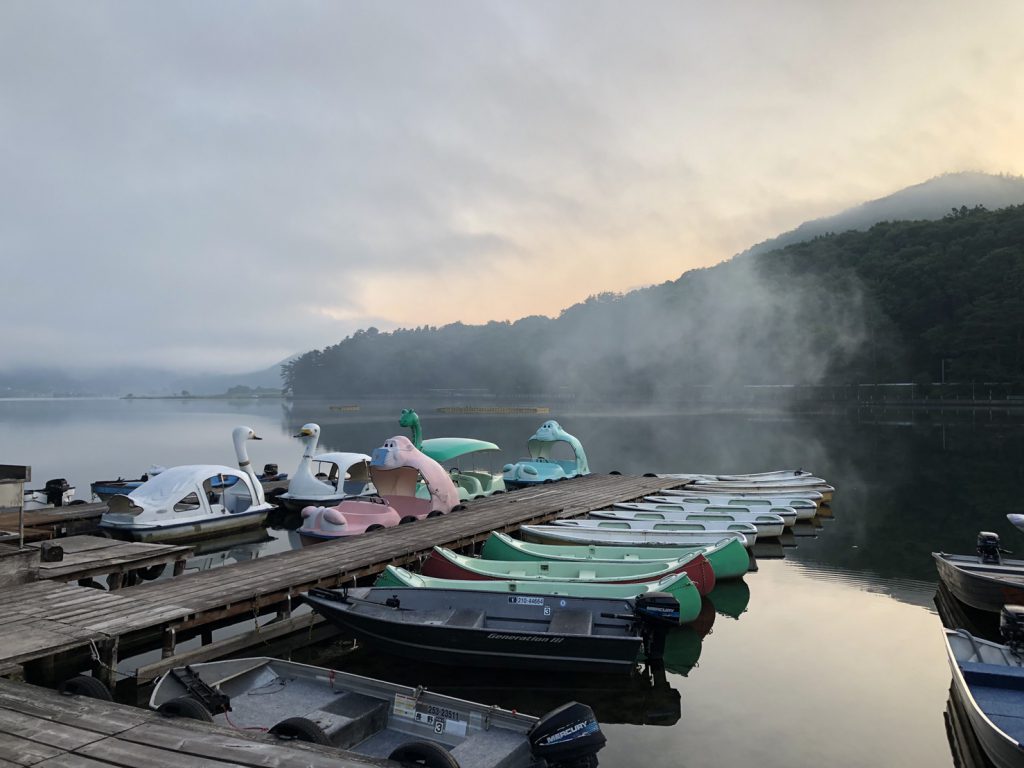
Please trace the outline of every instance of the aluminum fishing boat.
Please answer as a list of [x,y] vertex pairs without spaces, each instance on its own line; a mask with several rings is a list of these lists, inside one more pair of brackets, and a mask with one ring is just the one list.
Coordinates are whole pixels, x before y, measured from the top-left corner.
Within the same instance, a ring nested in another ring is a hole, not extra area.
[[1024,670],[1021,654],[1024,650],[1024,607],[1008,606],[1002,611],[1000,627],[1006,646],[972,636],[964,629],[944,630],[947,655],[953,677],[953,687],[963,704],[972,727],[984,752],[997,768],[1021,768],[1024,764]]
[[674,599],[659,592],[634,601],[612,599],[441,589],[389,587],[340,590],[312,590],[303,599],[328,620],[383,651],[423,661],[461,666],[543,669],[557,671],[632,672],[643,651],[649,658],[659,656],[663,650],[666,612],[679,609]]
[[266,732],[272,737],[329,745],[367,757],[392,760],[403,765],[456,766],[463,768],[528,768],[542,761],[552,768],[569,768],[589,759],[588,765],[597,765],[596,753],[606,742],[590,707],[571,702],[539,718],[504,709],[345,672],[263,657],[194,664],[173,669],[156,683],[149,706],[166,715],[208,719],[230,728]]
[[943,553],[932,553],[940,578],[954,596],[964,603],[980,610],[998,612],[1007,603],[1024,604],[1024,561],[1003,558],[998,535],[990,532],[980,532],[977,541],[977,555],[955,555]]

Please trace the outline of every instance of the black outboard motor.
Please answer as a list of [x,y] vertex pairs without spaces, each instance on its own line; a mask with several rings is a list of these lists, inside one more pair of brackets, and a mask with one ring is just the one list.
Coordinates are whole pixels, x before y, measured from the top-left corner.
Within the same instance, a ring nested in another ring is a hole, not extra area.
[[62,506],[64,495],[71,487],[67,480],[63,478],[56,478],[45,481],[44,490],[48,504],[55,506]]
[[267,463],[264,467],[260,479],[266,481],[271,481],[276,480],[279,474],[279,469],[277,463]]
[[594,768],[598,765],[597,752],[605,746],[606,739],[591,708],[577,702],[570,702],[542,716],[527,734],[534,763],[530,768]]
[[982,564],[1000,564],[1001,560],[1000,538],[996,533],[984,531],[980,531],[977,537],[977,552]]
[[1000,635],[1012,653],[1019,656],[1024,654],[1024,606],[1009,604],[1002,607],[1000,614]]
[[669,626],[678,626],[680,608],[677,599],[668,592],[650,592],[636,597],[634,601],[634,617],[641,630],[644,643],[644,650],[647,660],[659,660],[663,657],[665,642]]

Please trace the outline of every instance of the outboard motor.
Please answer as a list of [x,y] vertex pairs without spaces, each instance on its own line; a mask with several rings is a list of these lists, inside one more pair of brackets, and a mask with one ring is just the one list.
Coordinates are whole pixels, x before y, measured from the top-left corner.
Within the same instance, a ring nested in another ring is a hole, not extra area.
[[64,495],[71,487],[67,480],[63,478],[54,478],[46,481],[44,485],[44,491],[46,498],[48,504],[55,506],[63,506]]
[[644,653],[648,660],[659,660],[663,657],[665,642],[669,626],[677,626],[679,621],[679,603],[673,595],[665,592],[652,592],[638,595],[634,601],[634,619],[641,629],[644,645]]
[[978,555],[982,564],[1000,564],[1001,558],[1000,538],[996,533],[984,531],[978,533],[976,546]]
[[534,763],[530,768],[594,768],[598,765],[597,752],[605,746],[606,739],[592,710],[589,706],[576,702],[570,702],[542,716],[527,734]]
[[262,475],[259,479],[269,481],[275,480],[279,474],[279,466],[275,463],[268,463],[264,466]]
[[1021,656],[1024,652],[1024,606],[1009,604],[1002,607],[1000,614],[1000,634],[1005,643],[1014,655]]

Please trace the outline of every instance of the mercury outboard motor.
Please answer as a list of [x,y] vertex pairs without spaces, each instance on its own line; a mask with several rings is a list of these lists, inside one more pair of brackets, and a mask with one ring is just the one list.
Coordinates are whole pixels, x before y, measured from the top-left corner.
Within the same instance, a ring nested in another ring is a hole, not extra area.
[[1024,652],[1024,606],[1009,604],[1002,607],[1000,614],[1000,634],[1005,643],[1014,655],[1021,656]]
[[575,702],[570,702],[542,716],[527,734],[533,761],[531,768],[594,768],[598,765],[597,752],[605,746],[606,739],[592,710],[589,706]]
[[44,491],[48,504],[55,506],[63,506],[64,495],[71,487],[67,480],[63,478],[54,478],[46,481],[44,485]]
[[634,601],[634,617],[641,630],[644,644],[644,652],[647,660],[659,660],[663,657],[666,638],[669,626],[678,626],[680,609],[677,599],[668,592],[651,592],[637,596]]
[[1001,558],[1000,538],[996,533],[984,531],[980,531],[977,537],[977,552],[982,564],[1000,564]]

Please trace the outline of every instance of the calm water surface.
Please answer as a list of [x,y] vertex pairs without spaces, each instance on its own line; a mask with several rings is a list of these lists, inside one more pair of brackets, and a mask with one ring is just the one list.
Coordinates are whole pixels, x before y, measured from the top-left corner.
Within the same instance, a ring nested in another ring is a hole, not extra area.
[[[687,627],[671,639],[666,669],[628,680],[473,672],[469,675],[376,657],[369,648],[335,660],[342,668],[431,687],[540,714],[572,697],[595,705],[609,740],[600,761],[611,766],[935,766],[954,765],[943,719],[950,681],[934,602],[936,578],[930,555],[935,550],[969,552],[978,529],[999,531],[1010,550],[1024,544],[1003,515],[1020,510],[1020,488],[1024,473],[1024,418],[985,412],[861,412],[796,416],[762,412],[617,413],[564,408],[551,414],[584,442],[594,472],[695,471],[744,472],[786,467],[808,467],[838,487],[832,516],[761,552],[756,572],[708,605],[699,631]],[[279,402],[71,400],[0,401],[0,463],[31,464],[38,486],[49,477],[67,477],[86,498],[90,480],[139,475],[151,464],[235,463],[229,434],[236,424],[252,426],[265,440],[248,445],[255,465],[276,461],[287,472],[299,461],[300,445],[290,436],[307,420],[322,424],[322,449],[370,451],[396,433],[399,405],[365,405],[359,414],[332,413],[324,402],[285,407]],[[493,468],[524,453],[526,439],[545,418],[445,416],[421,408],[425,436],[456,435],[489,439],[504,447]],[[269,540],[239,540],[232,547],[195,559],[197,569],[292,547],[288,533],[271,531]]]

